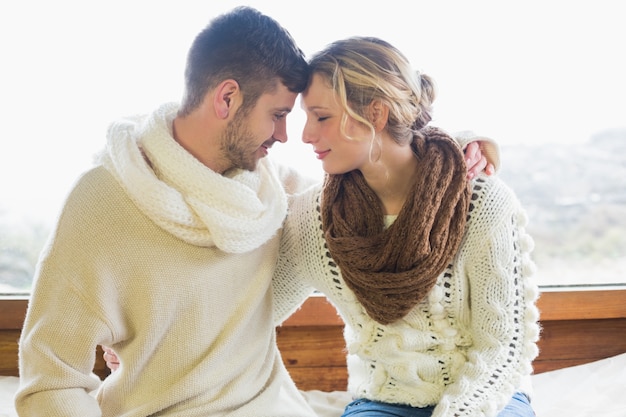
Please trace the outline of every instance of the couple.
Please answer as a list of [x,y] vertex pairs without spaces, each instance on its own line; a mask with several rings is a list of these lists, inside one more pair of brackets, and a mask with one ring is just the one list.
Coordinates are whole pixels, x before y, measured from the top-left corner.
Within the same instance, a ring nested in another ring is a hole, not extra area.
[[[185,74],[186,90],[181,105],[165,105],[149,116],[125,119],[110,126],[105,150],[96,166],[81,177],[67,199],[51,240],[42,255],[20,343],[20,387],[15,401],[19,416],[314,416],[285,369],[276,346],[274,327],[292,313],[314,287],[328,295],[346,322],[350,387],[356,401],[346,407],[345,415],[411,415],[456,416],[497,415],[505,406],[524,410],[515,416],[533,415],[526,396],[537,334],[536,289],[531,282],[530,240],[525,233],[523,212],[513,195],[499,180],[481,175],[468,184],[463,154],[445,132],[428,126],[435,87],[426,75],[416,76],[398,50],[378,39],[356,38],[336,42],[307,61],[287,32],[270,18],[250,8],[238,8],[213,20],[197,37],[190,50]],[[307,119],[301,138],[313,147],[328,174],[322,187],[265,157],[274,143],[287,141],[285,120],[300,92]],[[98,344],[112,347],[120,359],[121,367],[102,383],[91,374]]]

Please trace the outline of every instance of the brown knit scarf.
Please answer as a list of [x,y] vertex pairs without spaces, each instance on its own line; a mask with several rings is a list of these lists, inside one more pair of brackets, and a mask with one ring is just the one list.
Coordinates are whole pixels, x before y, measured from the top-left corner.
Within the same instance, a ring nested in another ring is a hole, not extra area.
[[382,324],[389,324],[403,317],[428,294],[436,281],[457,251],[464,232],[469,200],[469,190],[466,179],[466,168],[462,153],[456,143],[444,132],[436,128],[427,127],[421,130],[424,137],[415,136],[412,147],[421,168],[412,190],[394,223],[385,231],[382,205],[376,194],[369,187],[359,170],[340,175],[330,175],[326,178],[322,201],[322,219],[325,236],[331,255],[338,265],[347,284],[372,318]]

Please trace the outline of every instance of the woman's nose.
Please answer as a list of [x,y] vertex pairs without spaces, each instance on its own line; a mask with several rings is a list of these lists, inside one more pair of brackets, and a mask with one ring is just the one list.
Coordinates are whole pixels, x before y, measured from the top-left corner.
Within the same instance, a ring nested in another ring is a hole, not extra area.
[[313,129],[307,123],[304,127],[302,133],[302,140],[303,142],[308,144],[312,143],[316,141],[316,136],[314,133]]

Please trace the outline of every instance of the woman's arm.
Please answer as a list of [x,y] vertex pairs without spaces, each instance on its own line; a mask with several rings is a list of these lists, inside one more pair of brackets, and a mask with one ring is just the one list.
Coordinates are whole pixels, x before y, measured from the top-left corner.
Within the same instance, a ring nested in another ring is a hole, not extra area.
[[492,415],[510,401],[512,395],[532,370],[532,361],[537,355],[536,342],[539,336],[538,311],[535,304],[538,296],[538,289],[533,277],[534,265],[530,258],[533,243],[525,228],[527,220],[524,212],[512,192],[497,178],[487,179],[483,177],[476,180],[472,201],[474,208],[470,212],[461,268],[467,271],[470,313],[470,326],[472,345],[467,354],[467,362],[462,368],[456,381],[447,387],[442,400],[433,413],[433,417]]
[[322,184],[310,188],[305,192],[289,197],[289,211],[281,233],[280,249],[276,268],[272,282],[274,295],[274,310],[276,325],[280,324],[294,312],[306,299],[313,291],[318,273],[321,269],[321,262],[316,252],[319,236],[315,234],[319,212],[317,208],[317,199],[321,191]]

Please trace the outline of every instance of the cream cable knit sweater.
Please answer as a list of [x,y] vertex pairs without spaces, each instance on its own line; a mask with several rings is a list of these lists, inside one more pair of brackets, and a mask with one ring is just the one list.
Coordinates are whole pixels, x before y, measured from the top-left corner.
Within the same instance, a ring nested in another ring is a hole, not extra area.
[[533,280],[534,265],[529,256],[533,240],[525,233],[526,217],[513,193],[497,178],[478,177],[474,185],[466,232],[461,247],[450,266],[439,278],[427,301],[421,303],[405,318],[390,325],[380,325],[368,316],[342,278],[339,270],[327,251],[321,230],[318,188],[294,197],[283,233],[280,261],[276,274],[282,278],[274,281],[276,297],[288,298],[298,293],[293,288],[300,284],[300,293],[308,292],[307,284],[323,292],[337,308],[345,323],[345,337],[348,350],[349,391],[356,397],[416,406],[437,405],[432,417],[472,416],[494,416],[509,401],[515,390],[530,393],[531,362],[537,354],[536,342],[539,334],[538,313],[535,303],[539,291]]
[[[147,118],[128,120],[111,129],[105,166],[97,166],[81,177],[70,194],[60,216],[56,230],[41,258],[20,344],[20,385],[15,404],[20,417],[168,416],[311,417],[313,413],[295,387],[283,365],[275,342],[271,282],[277,259],[279,236],[277,232],[285,216],[279,204],[287,199],[278,182],[278,172],[266,158],[260,162],[259,177],[227,178],[210,174],[174,144],[169,133],[175,107],[166,106]],[[121,358],[122,367],[101,384],[91,373],[97,344],[112,346]],[[280,176],[293,192],[304,185],[298,178]],[[136,143],[141,143],[154,164],[154,173],[146,164]],[[181,172],[170,169],[169,156],[184,164]],[[250,218],[255,210],[257,221],[242,221]],[[208,223],[214,214],[220,221]],[[96,399],[88,392],[98,389]]]

